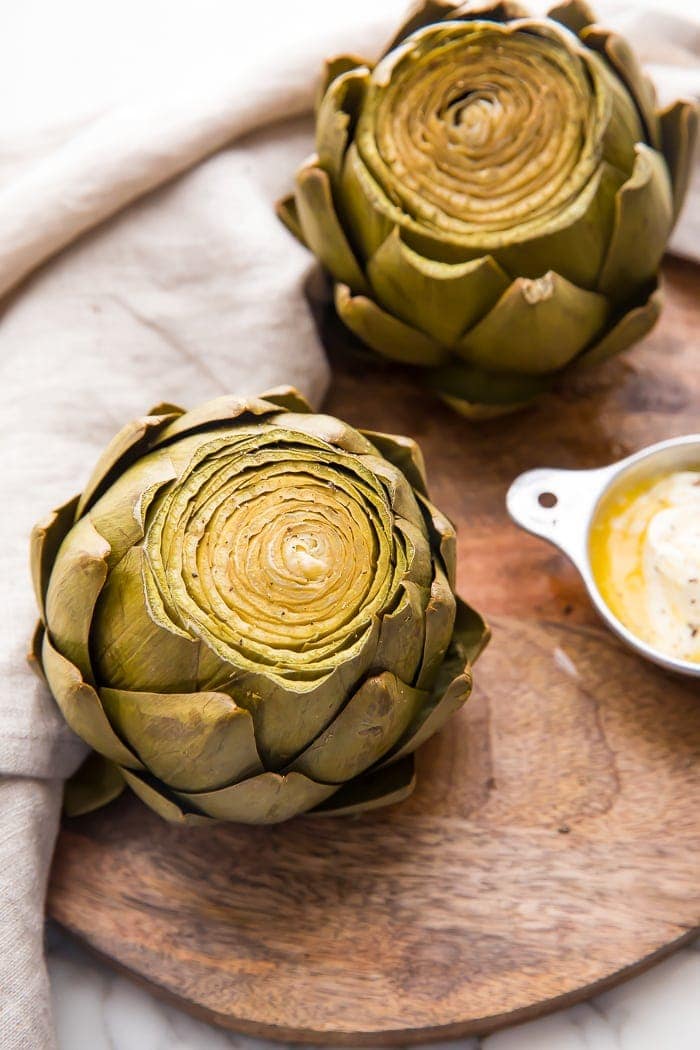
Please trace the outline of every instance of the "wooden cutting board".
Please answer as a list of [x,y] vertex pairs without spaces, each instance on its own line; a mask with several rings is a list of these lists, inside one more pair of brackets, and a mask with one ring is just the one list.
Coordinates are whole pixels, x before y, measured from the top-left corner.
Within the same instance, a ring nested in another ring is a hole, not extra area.
[[392,1044],[485,1032],[573,1003],[642,970],[692,936],[700,916],[700,686],[657,671],[624,649],[598,623],[575,571],[560,554],[510,525],[503,506],[506,487],[519,472],[537,465],[600,466],[656,440],[700,429],[700,269],[674,262],[666,267],[667,309],[656,331],[636,351],[570,383],[536,409],[510,419],[474,426],[437,407],[413,376],[396,369],[339,362],[327,409],[355,424],[414,435],[424,447],[434,499],[459,525],[459,589],[492,620],[494,640],[477,666],[475,695],[452,724],[419,753],[419,786],[411,800],[392,809],[352,819],[301,820],[268,829],[222,826],[214,831],[168,827],[130,796],[95,815],[65,822],[56,853],[48,904],[51,915],[107,959],[199,1016],[229,1027],[265,1037],[342,1044]]

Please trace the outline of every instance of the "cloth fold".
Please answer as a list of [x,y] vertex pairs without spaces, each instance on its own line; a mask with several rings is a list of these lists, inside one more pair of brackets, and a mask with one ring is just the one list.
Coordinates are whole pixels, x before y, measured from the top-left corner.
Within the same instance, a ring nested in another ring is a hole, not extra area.
[[[85,753],[24,659],[36,614],[27,568],[28,535],[33,523],[80,488],[103,446],[124,423],[163,399],[190,405],[229,390],[252,394],[279,383],[294,383],[318,405],[329,375],[301,289],[312,260],[278,223],[271,204],[290,187],[294,170],[313,145],[310,109],[322,57],[342,50],[373,55],[404,13],[404,0],[354,0],[349,12],[321,0],[270,0],[256,9],[217,0],[124,0],[118,5],[96,5],[90,0],[24,0],[6,20],[0,94],[7,102],[0,116],[0,292],[5,298],[0,323],[0,384],[4,397],[2,444],[4,513],[0,517],[0,561],[3,590],[0,612],[0,1044],[4,1050],[48,1050],[53,1044],[42,951],[42,905],[60,806],[61,783]],[[609,3],[600,7],[641,46],[663,94],[700,93],[699,30],[660,11],[641,14],[638,5]],[[696,176],[693,198],[673,243],[679,251],[694,256],[700,244],[700,187]]]

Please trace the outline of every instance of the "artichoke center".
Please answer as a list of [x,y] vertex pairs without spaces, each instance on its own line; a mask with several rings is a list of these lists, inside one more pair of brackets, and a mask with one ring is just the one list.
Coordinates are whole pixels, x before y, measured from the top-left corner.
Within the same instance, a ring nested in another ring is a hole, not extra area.
[[281,449],[273,433],[266,442],[258,433],[254,450],[245,433],[234,440],[216,439],[202,449],[197,459],[162,499],[144,538],[153,585],[148,589],[155,618],[205,642],[229,663],[274,664],[280,673],[312,672],[317,662],[323,666],[345,641],[371,629],[373,620],[397,590],[403,557],[396,552],[393,522],[385,490],[378,481],[362,474],[351,456],[314,448]]
[[386,57],[375,67],[358,123],[355,142],[363,162],[392,205],[398,205],[408,219],[436,232],[465,236],[507,233],[509,239],[518,240],[518,226],[546,221],[576,199],[597,168],[606,121],[589,69],[563,35],[539,36],[523,28],[506,28],[490,21],[427,26]]

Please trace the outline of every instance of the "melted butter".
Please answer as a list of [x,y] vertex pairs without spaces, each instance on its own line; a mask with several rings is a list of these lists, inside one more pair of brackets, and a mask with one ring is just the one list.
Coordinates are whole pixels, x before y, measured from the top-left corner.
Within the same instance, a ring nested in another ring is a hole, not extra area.
[[687,470],[615,488],[597,510],[591,529],[589,544],[592,570],[602,596],[613,613],[635,635],[656,649],[678,659],[700,662],[700,470]]

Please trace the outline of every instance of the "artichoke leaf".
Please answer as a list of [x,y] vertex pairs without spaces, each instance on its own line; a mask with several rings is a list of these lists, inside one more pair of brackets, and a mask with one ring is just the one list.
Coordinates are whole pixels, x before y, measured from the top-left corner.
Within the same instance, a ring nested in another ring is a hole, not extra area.
[[373,810],[398,803],[410,796],[415,788],[416,781],[414,760],[411,754],[390,766],[375,770],[344,785],[331,798],[314,809],[309,816],[345,816]]
[[691,162],[697,137],[699,106],[696,101],[678,100],[661,111],[659,115],[663,151],[669,171],[672,185],[674,221],[678,219],[688,188],[692,166]]
[[490,372],[455,363],[435,371],[429,378],[430,386],[456,411],[468,418],[492,418],[526,406],[550,388],[552,380],[550,376],[521,375],[517,373]]
[[250,397],[230,395],[225,395],[206,402],[187,412],[167,425],[154,444],[155,448],[171,443],[176,438],[181,438],[189,434],[197,435],[203,443],[211,436],[208,432],[213,425],[219,424],[223,427],[235,423],[243,416],[250,416],[259,421],[279,411],[279,406],[260,397]]
[[419,493],[418,499],[428,531],[431,542],[431,546],[439,551],[447,578],[451,588],[455,590],[456,580],[456,570],[457,548],[456,532],[453,524],[446,516],[425,497],[421,497]]
[[640,143],[636,148],[636,162],[631,176],[617,193],[615,223],[605,262],[599,280],[599,289],[619,302],[624,302],[638,289],[654,279],[673,223],[673,206],[668,170],[661,154]]
[[424,460],[420,446],[411,438],[404,436],[366,430],[362,429],[361,434],[366,437],[382,456],[399,469],[405,476],[415,491],[427,498],[427,478]]
[[335,304],[339,317],[358,338],[384,357],[400,363],[427,367],[440,365],[449,359],[449,351],[422,333],[383,310],[372,300],[363,295],[354,296],[347,284],[337,283],[335,287]]
[[579,288],[551,270],[536,280],[521,278],[514,281],[495,306],[455,347],[455,351],[465,360],[476,367],[497,372],[520,372],[525,375],[540,375],[555,371],[568,363],[603,329],[608,313],[608,300],[602,295]]
[[27,660],[30,667],[41,681],[47,685],[46,677],[43,670],[42,660],[43,638],[44,640],[45,628],[43,623],[40,619],[36,624],[32,637],[29,650],[27,654]]
[[141,776],[126,769],[121,769],[122,774],[127,784],[142,802],[151,809],[159,816],[169,822],[191,826],[211,826],[214,821],[209,817],[203,814],[193,812],[178,805],[172,797],[163,793]]
[[499,249],[495,258],[506,271],[530,279],[534,279],[551,269],[580,288],[594,291],[608,248],[615,213],[616,195],[625,180],[624,172],[603,161],[585,188],[566,211],[567,224],[559,230]]
[[417,689],[432,689],[453,635],[457,607],[453,590],[447,577],[439,564],[435,561],[434,568],[435,573],[428,603],[425,613],[425,639],[421,662],[416,684]]
[[169,629],[164,620],[155,619],[146,594],[144,580],[145,554],[141,546],[131,548],[109,575],[96,606],[92,626],[92,655],[98,680],[120,689],[138,689],[159,692],[188,692],[197,689],[200,641],[192,638],[172,624]]
[[260,395],[261,399],[277,406],[287,412],[302,414],[308,414],[313,413],[313,409],[310,403],[301,392],[294,387],[286,385],[282,385],[266,391]]
[[597,25],[584,26],[579,33],[580,38],[587,47],[603,56],[628,90],[638,109],[648,140],[652,147],[659,148],[660,144],[659,122],[656,112],[656,94],[652,81],[644,72],[637,56],[625,39],[617,33]]
[[110,546],[110,553],[107,559],[108,568],[115,566],[132,547],[144,538],[146,516],[151,505],[161,491],[178,477],[178,471],[167,451],[162,448],[146,456],[114,481],[110,487],[92,506],[87,516],[92,525]]
[[114,732],[95,689],[83,679],[79,669],[62,655],[53,645],[47,631],[43,638],[42,663],[49,686],[69,726],[93,749],[117,764],[135,769],[142,768],[141,762]]
[[583,0],[565,0],[565,2],[553,6],[547,13],[547,17],[563,25],[576,35],[580,35],[581,31],[588,26],[594,24],[596,20],[594,10]]
[[331,796],[337,789],[337,785],[318,783],[299,772],[290,772],[283,775],[267,772],[219,790],[207,792],[175,792],[177,797],[204,814],[217,820],[225,820],[248,824],[272,824],[284,821],[311,809]]
[[114,437],[100,457],[81,496],[76,512],[76,519],[81,518],[118,475],[122,473],[133,463],[153,447],[158,437],[169,423],[183,414],[183,410],[174,405],[158,405],[147,415],[128,424]]
[[124,777],[119,766],[93,751],[85,760],[75,774],[67,780],[64,790],[63,807],[67,817],[75,817],[84,815],[106,805],[118,797],[126,786]]
[[308,248],[301,226],[295,195],[291,193],[277,201],[275,205],[275,210],[278,217],[288,230],[303,247]]
[[315,103],[315,109],[317,113],[322,103],[324,96],[336,78],[359,67],[366,67],[371,68],[366,59],[354,54],[340,54],[324,61],[322,71],[317,88]]
[[457,606],[454,633],[445,658],[439,667],[430,702],[421,707],[415,720],[393,751],[389,752],[383,764],[394,762],[413,752],[443,726],[468,699],[472,688],[471,666],[486,646],[490,637],[490,630],[478,613],[457,597]]
[[227,694],[208,691],[169,694],[101,688],[100,698],[111,723],[120,736],[131,746],[151,773],[170,788],[187,791],[208,791],[220,788],[264,771],[256,746],[252,720],[248,711],[237,706]]
[[94,682],[90,651],[90,632],[94,608],[107,576],[110,545],[96,530],[88,518],[83,518],[75,524],[63,542],[56,557],[47,590],[45,604],[46,622],[57,650],[76,665],[85,681]]
[[361,436],[360,432],[334,417],[320,413],[305,415],[290,411],[281,414],[274,419],[274,425],[287,433],[283,435],[291,441],[298,435],[303,434],[354,456],[365,455],[373,452],[371,444]]
[[32,579],[35,595],[41,618],[45,620],[45,599],[52,569],[60,546],[74,523],[79,497],[75,496],[69,501],[50,512],[50,514],[33,527],[30,539],[30,563]]
[[396,226],[367,263],[367,275],[379,305],[408,324],[418,329],[440,344],[451,345],[494,305],[509,285],[510,278],[490,255],[459,264],[446,263],[424,258],[402,241],[400,230]]
[[267,769],[283,768],[298,754],[331,722],[343,705],[355,683],[363,677],[370,668],[376,649],[380,624],[375,620],[346,653],[333,670],[317,680],[305,681],[301,678],[285,681],[263,673],[236,671],[234,683],[224,689],[239,704],[252,714],[258,751]]
[[314,157],[311,162],[299,170],[296,177],[296,206],[305,242],[335,279],[344,282],[357,292],[367,291],[368,286],[359,264],[347,239],[336,213],[328,174],[318,166]]
[[333,79],[325,93],[318,109],[316,131],[316,149],[318,166],[328,174],[331,185],[336,185],[341,176],[344,157],[357,115],[363,101],[370,72],[367,66],[359,66],[342,73]]
[[385,51],[387,53],[415,32],[429,25],[446,20],[458,20],[462,21],[481,20],[500,22],[507,22],[514,19],[526,18],[529,13],[526,7],[512,0],[472,0],[466,3],[458,0],[420,0],[409,13],[407,19],[400,28]]
[[651,331],[660,316],[663,300],[663,294],[661,288],[655,288],[644,304],[629,311],[598,341],[576,360],[575,365],[597,365],[636,343]]
[[403,580],[399,590],[399,600],[396,608],[382,613],[379,640],[375,657],[373,662],[376,667],[392,672],[404,681],[412,682],[415,677],[424,646],[426,593],[424,588],[409,580]]
[[407,684],[389,671],[366,679],[331,724],[294,762],[290,768],[315,780],[328,783],[341,784],[361,774],[381,758],[396,742],[415,718],[420,707],[428,701],[428,694]]
[[460,659],[464,658],[473,665],[486,647],[491,637],[491,629],[483,618],[474,608],[457,596],[456,602],[457,606],[453,642],[453,646],[457,648]]

